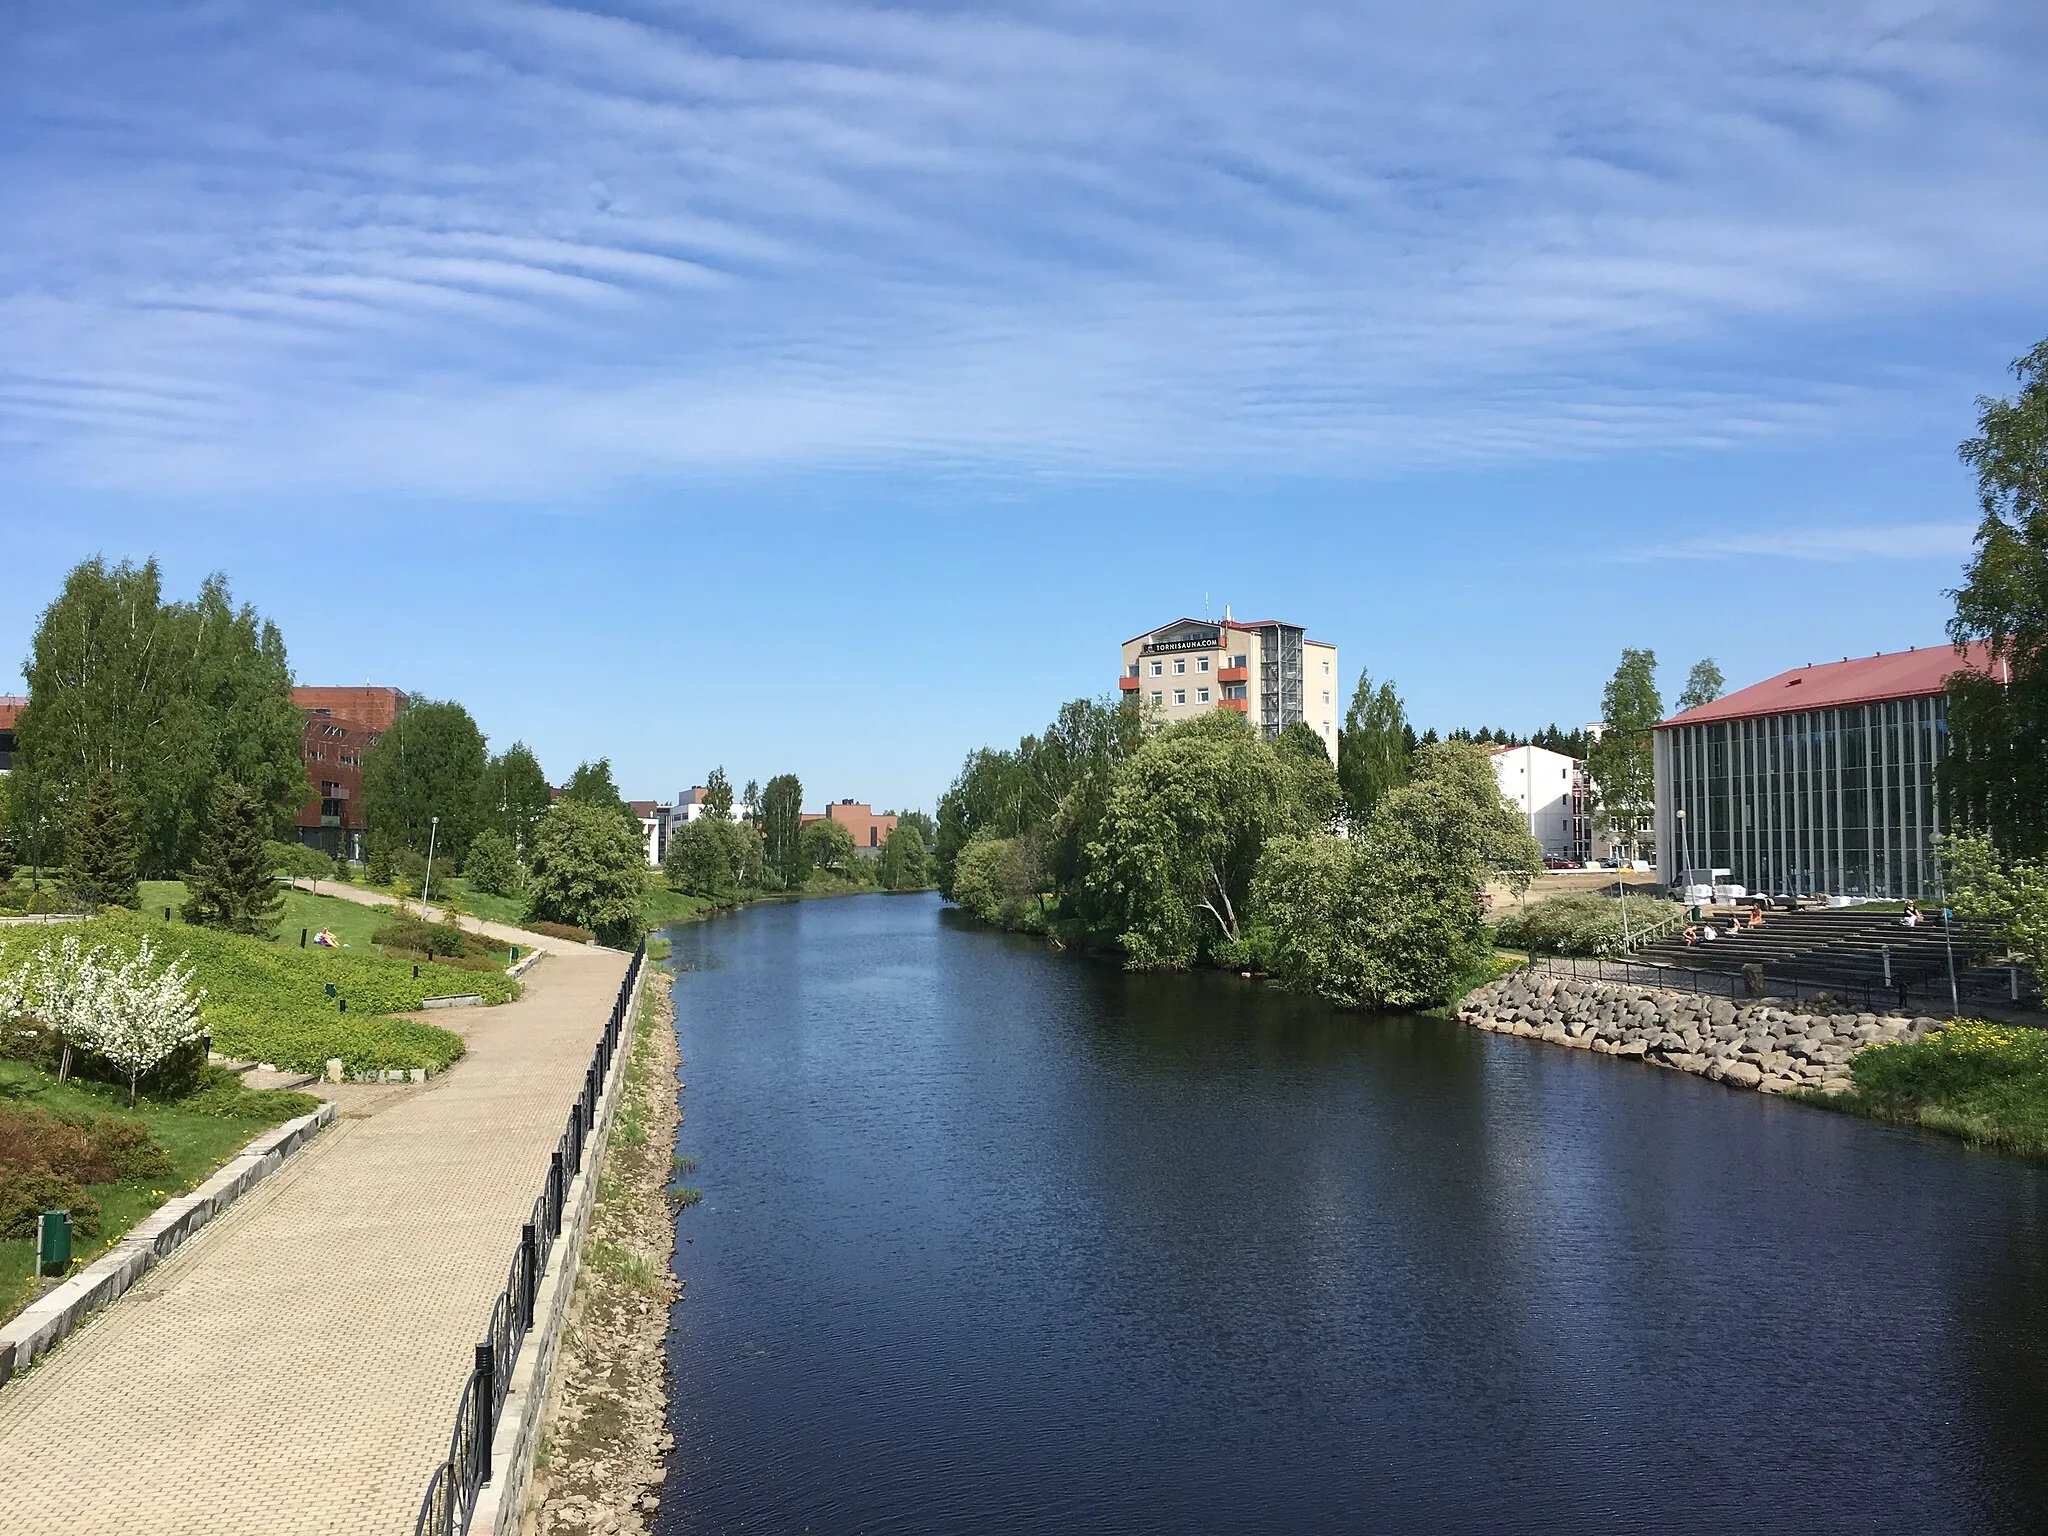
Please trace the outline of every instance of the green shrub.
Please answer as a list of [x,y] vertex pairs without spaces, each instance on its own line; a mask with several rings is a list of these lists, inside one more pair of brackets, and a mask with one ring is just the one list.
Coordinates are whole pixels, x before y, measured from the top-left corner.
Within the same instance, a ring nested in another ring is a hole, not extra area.
[[487,957],[496,953],[498,947],[494,942],[470,933],[453,920],[453,914],[437,922],[428,922],[408,912],[377,928],[372,935],[372,942],[384,948],[402,950],[421,955],[451,957],[470,956]]
[[524,926],[534,932],[565,940],[582,943],[593,943],[597,935],[591,930],[568,924],[539,920],[527,922]]
[[50,1210],[68,1210],[75,1235],[96,1238],[101,1231],[101,1212],[98,1202],[85,1193],[76,1179],[44,1169],[27,1169],[0,1175],[0,1239],[35,1238],[40,1214]]
[[[1622,954],[1625,938],[1620,900],[1594,894],[1556,895],[1530,904],[1499,919],[1493,927],[1496,944],[1541,953],[1590,956],[1613,956]],[[1630,899],[1627,914],[1628,930],[1638,931],[1676,915],[1681,909],[1673,902],[1649,899]]]
[[253,1120],[273,1124],[317,1111],[321,1102],[315,1095],[289,1090],[251,1090],[239,1074],[221,1066],[208,1066],[204,1081],[197,1091],[179,1101],[177,1108],[222,1119]]
[[0,1108],[0,1169],[16,1173],[35,1168],[72,1179],[82,1184],[96,1184],[131,1178],[160,1177],[175,1170],[168,1152],[154,1140],[146,1123],[108,1115],[57,1114],[27,1106]]

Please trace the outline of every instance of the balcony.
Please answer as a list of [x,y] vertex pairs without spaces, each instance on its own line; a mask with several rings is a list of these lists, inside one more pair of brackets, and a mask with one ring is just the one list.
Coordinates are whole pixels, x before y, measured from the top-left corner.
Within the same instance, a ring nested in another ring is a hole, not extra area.
[[1248,679],[1248,667],[1239,666],[1220,668],[1217,674],[1219,682],[1229,684],[1246,683]]
[[1241,714],[1249,714],[1249,700],[1245,698],[1223,698],[1216,703],[1218,708],[1235,710]]
[[1140,679],[1132,676],[1124,676],[1119,679],[1119,687],[1121,691],[1126,693],[1139,690],[1140,684]]

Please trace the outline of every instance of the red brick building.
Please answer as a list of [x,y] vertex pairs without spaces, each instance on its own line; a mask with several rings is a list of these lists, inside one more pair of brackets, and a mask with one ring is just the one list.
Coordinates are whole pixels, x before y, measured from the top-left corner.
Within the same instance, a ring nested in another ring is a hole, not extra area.
[[802,825],[821,820],[830,820],[846,827],[852,836],[856,849],[862,851],[877,851],[897,825],[898,817],[891,813],[876,814],[871,806],[847,799],[829,804],[824,814],[806,813],[801,818]]
[[16,738],[16,725],[19,714],[27,705],[28,699],[18,696],[0,695],[0,772],[11,771],[13,755],[17,749]]
[[408,700],[401,690],[373,687],[294,687],[292,700],[303,712],[302,750],[307,776],[317,792],[293,819],[297,841],[330,854],[360,860],[364,855],[365,824],[360,803],[362,761]]

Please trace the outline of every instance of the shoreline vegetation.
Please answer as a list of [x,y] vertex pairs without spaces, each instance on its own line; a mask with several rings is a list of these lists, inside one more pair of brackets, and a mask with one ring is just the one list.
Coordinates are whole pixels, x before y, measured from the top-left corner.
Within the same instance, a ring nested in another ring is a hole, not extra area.
[[[695,1192],[671,1187],[685,1167],[674,1151],[682,1117],[678,1089],[680,1058],[671,991],[664,985],[647,988],[636,1021],[621,1097],[599,1169],[599,1183],[541,1435],[528,1503],[519,1529],[527,1536],[579,1533],[632,1536],[649,1530],[673,1440],[667,1429],[669,1386],[666,1345],[670,1311],[683,1286],[671,1268],[678,1210]],[[650,960],[672,981],[664,942],[650,942]]]
[[[1482,894],[1491,882],[1524,890],[1541,868],[1541,850],[1500,792],[1482,744],[1428,741],[1371,759],[1381,772],[1344,771],[1316,732],[1298,721],[1267,742],[1242,714],[1221,709],[1163,725],[1130,700],[1071,701],[1047,730],[1010,750],[973,752],[940,803],[936,841],[938,888],[968,914],[990,926],[1043,935],[1057,947],[1117,954],[1133,970],[1211,967],[1267,975],[1283,985],[1355,1009],[1418,1009],[1446,1006],[1497,970]],[[1384,735],[1400,736],[1399,710],[1360,682],[1360,699],[1385,717]]]

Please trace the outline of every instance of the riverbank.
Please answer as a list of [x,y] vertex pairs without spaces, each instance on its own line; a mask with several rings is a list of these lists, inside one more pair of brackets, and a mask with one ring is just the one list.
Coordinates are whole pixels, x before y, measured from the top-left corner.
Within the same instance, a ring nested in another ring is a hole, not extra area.
[[1921,1040],[1948,1027],[1933,1017],[1821,1011],[1808,1002],[1795,1011],[1782,1000],[1767,998],[1739,1005],[1729,999],[1521,971],[1473,990],[1458,1005],[1456,1017],[1480,1029],[1624,1057],[1699,1075],[1732,1087],[1777,1094],[1805,1090],[1828,1096],[1853,1092],[1857,1085],[1851,1059],[1870,1046]]
[[649,1530],[672,1439],[666,1428],[669,1388],[665,1348],[671,1308],[682,1287],[670,1269],[676,1222],[669,1198],[680,1113],[676,1079],[681,1061],[666,973],[644,989],[616,1115],[609,1137],[521,1531],[536,1536],[571,1532],[629,1536]]

